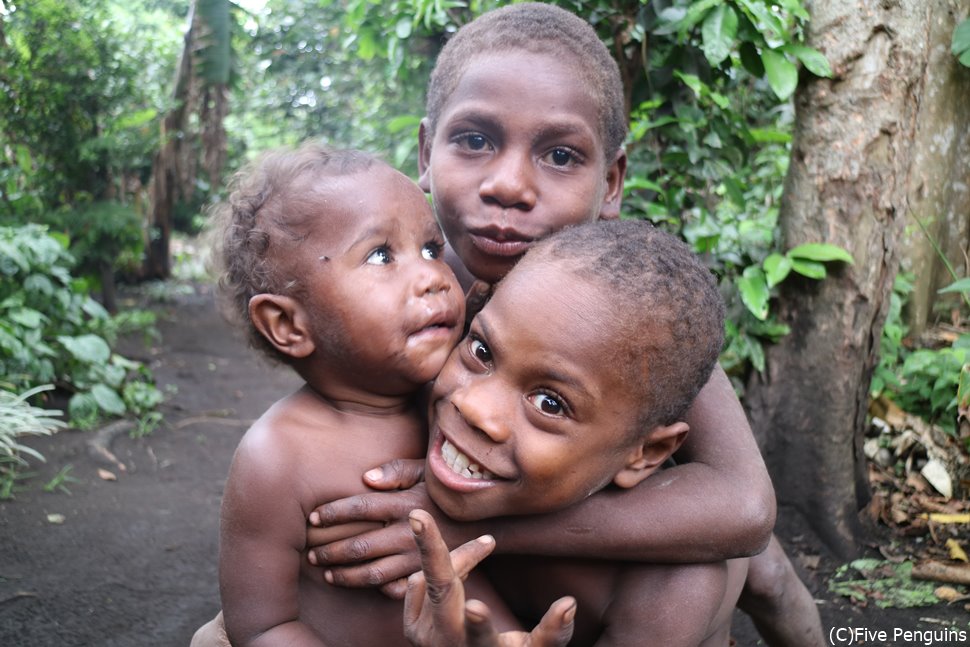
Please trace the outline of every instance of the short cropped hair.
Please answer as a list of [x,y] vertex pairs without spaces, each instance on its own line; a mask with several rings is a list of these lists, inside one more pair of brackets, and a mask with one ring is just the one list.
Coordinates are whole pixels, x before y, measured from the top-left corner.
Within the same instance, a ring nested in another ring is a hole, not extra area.
[[218,288],[223,314],[245,328],[249,344],[274,360],[287,360],[256,329],[249,317],[249,301],[257,294],[297,295],[305,288],[299,268],[292,268],[293,249],[307,238],[319,216],[319,205],[298,182],[308,176],[320,180],[351,175],[368,170],[376,163],[383,164],[379,159],[361,151],[331,149],[321,143],[310,141],[296,148],[282,148],[264,153],[235,175],[230,182],[228,201],[215,206],[213,222],[214,252],[212,261],[219,274]]
[[522,261],[556,262],[567,272],[603,288],[614,302],[604,334],[617,334],[614,356],[603,358],[621,371],[642,404],[637,420],[637,428],[629,431],[635,439],[658,425],[668,425],[682,419],[697,394],[709,379],[723,345],[725,308],[713,274],[684,242],[644,221],[635,220],[597,221],[564,229],[536,245]]
[[609,164],[612,156],[623,144],[627,132],[622,83],[617,65],[592,27],[582,19],[562,8],[542,3],[522,3],[503,7],[483,14],[461,28],[448,41],[439,55],[429,81],[426,111],[431,131],[435,131],[444,107],[470,63],[477,56],[516,50],[548,55],[568,60],[575,69],[577,79],[599,106],[600,134]]

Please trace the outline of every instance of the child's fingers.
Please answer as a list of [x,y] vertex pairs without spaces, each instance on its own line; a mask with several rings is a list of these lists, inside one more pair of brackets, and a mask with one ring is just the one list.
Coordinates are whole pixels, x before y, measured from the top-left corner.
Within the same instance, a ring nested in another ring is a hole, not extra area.
[[493,647],[500,644],[499,636],[492,623],[490,611],[486,604],[478,600],[471,600],[465,603],[465,611],[467,647]]
[[406,593],[404,599],[404,610],[403,615],[406,636],[409,629],[418,625],[422,610],[426,594],[426,582],[422,573],[416,573],[408,578]]
[[364,479],[369,487],[380,490],[397,490],[410,488],[422,480],[423,476],[425,463],[424,459],[396,459],[368,471],[364,475]]
[[568,596],[559,599],[551,605],[531,634],[531,639],[529,644],[533,647],[562,647],[568,644],[573,634],[576,609],[576,602],[574,598]]
[[434,589],[450,585],[453,580],[457,583],[457,579],[464,579],[473,568],[492,552],[495,546],[494,539],[487,535],[465,543],[449,553],[448,549],[432,516],[424,510],[413,510],[409,516],[421,559],[422,569],[428,582],[430,594],[434,600]]

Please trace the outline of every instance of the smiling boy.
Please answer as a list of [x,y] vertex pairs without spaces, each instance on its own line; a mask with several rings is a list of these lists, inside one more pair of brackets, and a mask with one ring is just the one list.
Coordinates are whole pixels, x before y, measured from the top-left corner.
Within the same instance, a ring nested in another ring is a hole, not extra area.
[[[681,417],[715,365],[723,339],[723,307],[713,277],[681,241],[642,222],[612,222],[567,229],[536,245],[500,284],[438,376],[431,394],[431,437],[425,478],[431,499],[449,517],[463,520],[553,512],[581,501],[605,487],[632,488],[658,470],[682,443],[689,429]],[[728,645],[731,613],[745,579],[747,560],[701,564],[670,565],[541,557],[520,558],[498,555],[489,560],[488,574],[518,617],[536,621],[549,604],[567,594],[575,599],[574,644],[605,646],[651,645],[723,647]],[[409,623],[409,637],[417,644],[427,644]]]

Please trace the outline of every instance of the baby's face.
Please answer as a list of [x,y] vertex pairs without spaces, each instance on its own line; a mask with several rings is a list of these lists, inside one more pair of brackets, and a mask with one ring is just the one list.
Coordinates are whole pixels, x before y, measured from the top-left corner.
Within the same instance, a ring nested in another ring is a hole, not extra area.
[[458,344],[436,380],[432,395],[430,442],[426,472],[427,488],[436,504],[450,517],[466,520],[513,514],[543,513],[568,506],[606,485],[626,465],[634,443],[629,434],[635,424],[638,402],[616,365],[616,326],[602,323],[610,309],[610,300],[601,287],[582,281],[553,264],[526,260],[511,272],[473,322],[468,336]]
[[461,335],[464,316],[464,297],[450,268],[440,259],[443,238],[424,195],[413,182],[387,166],[331,180],[332,190],[311,190],[309,204],[321,214],[297,249],[300,256],[297,267],[310,268],[307,276],[297,278],[307,286],[303,301],[311,320],[314,340],[323,360],[339,368],[347,379],[360,382],[363,389],[391,393],[433,380]]
[[534,242],[566,226],[593,221],[602,214],[605,205],[619,206],[623,172],[614,161],[614,150],[607,161],[602,139],[598,104],[582,86],[568,62],[546,55],[520,51],[475,57],[444,105],[432,141],[422,143],[422,186],[432,194],[436,214],[447,239],[468,270],[478,278],[494,283],[504,276]]

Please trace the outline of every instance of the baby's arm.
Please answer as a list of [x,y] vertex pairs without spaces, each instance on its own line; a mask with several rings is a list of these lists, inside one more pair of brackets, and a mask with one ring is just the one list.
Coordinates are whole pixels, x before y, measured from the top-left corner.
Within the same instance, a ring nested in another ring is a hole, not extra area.
[[255,443],[245,437],[234,458],[225,490],[222,512],[220,550],[220,589],[227,632],[232,644],[237,647],[281,644],[322,646],[322,642],[311,629],[299,621],[298,581],[306,530],[303,512],[295,496],[300,486],[287,478],[293,471],[279,468],[287,462],[270,443]]

